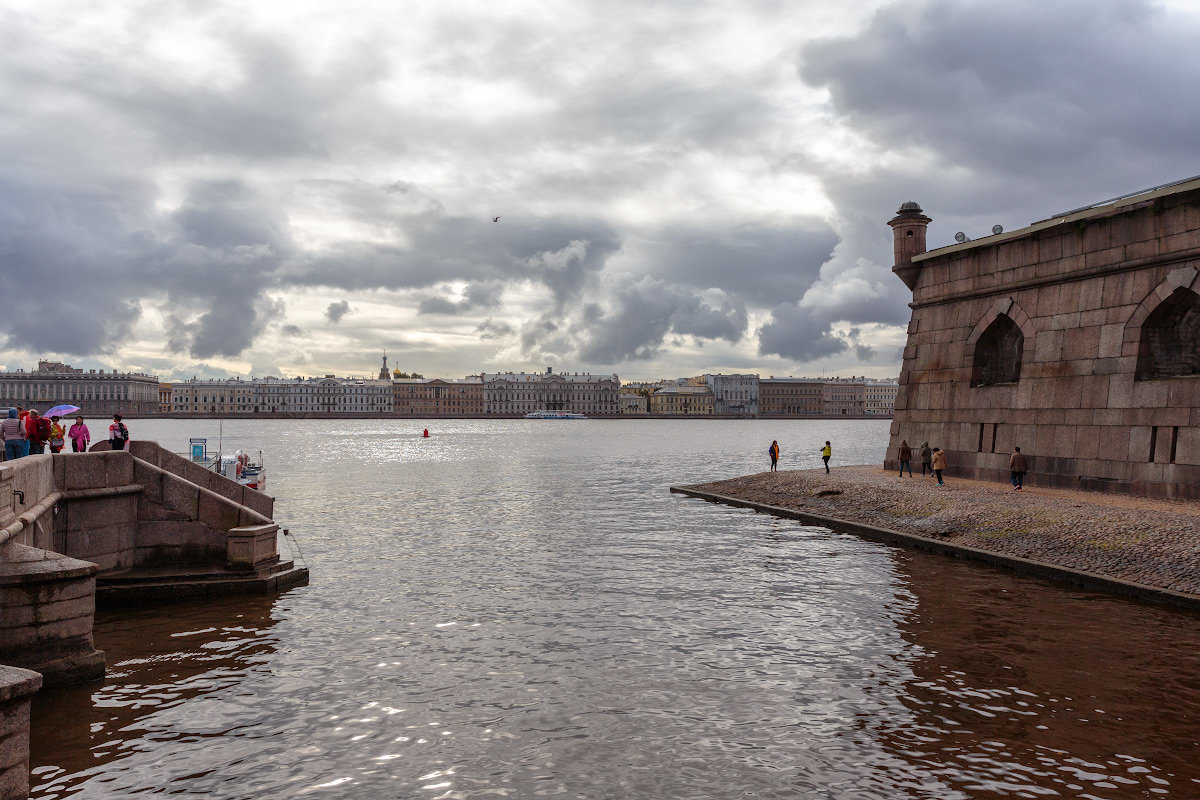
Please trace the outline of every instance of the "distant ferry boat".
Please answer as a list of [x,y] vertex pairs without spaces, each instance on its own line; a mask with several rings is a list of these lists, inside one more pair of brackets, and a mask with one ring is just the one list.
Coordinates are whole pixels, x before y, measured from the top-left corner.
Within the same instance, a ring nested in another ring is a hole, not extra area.
[[525,415],[525,419],[552,419],[556,420],[577,419],[588,419],[585,415],[581,413],[553,410],[539,410]]

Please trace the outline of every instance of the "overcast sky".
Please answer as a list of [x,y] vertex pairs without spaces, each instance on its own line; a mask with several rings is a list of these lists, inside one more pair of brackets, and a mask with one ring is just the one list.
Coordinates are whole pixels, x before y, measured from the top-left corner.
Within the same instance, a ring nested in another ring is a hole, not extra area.
[[31,369],[40,357],[164,376],[372,374],[386,350],[390,366],[444,378],[500,369],[616,372],[625,380],[735,371],[773,375],[897,375],[911,296],[891,271],[891,215],[910,198],[931,215],[930,248],[950,243],[956,230],[980,237],[998,223],[1011,230],[1071,208],[1200,173],[1199,14],[1194,3],[1093,0],[1050,2],[859,2],[851,12],[808,1],[571,2],[148,2],[94,3],[0,0],[0,266],[4,288],[0,366]]

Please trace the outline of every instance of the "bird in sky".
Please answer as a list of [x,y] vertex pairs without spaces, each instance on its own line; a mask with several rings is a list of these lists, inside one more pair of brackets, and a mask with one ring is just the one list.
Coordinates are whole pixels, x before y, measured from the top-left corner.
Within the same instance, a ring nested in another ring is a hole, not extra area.
[[494,223],[499,221],[500,218],[501,217],[497,216],[492,218],[494,219],[492,220]]

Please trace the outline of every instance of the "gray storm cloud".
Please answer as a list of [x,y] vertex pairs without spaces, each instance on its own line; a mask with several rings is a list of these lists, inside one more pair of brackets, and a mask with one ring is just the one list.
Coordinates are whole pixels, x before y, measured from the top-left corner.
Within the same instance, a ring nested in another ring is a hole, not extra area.
[[440,295],[425,296],[421,300],[417,310],[422,314],[435,314],[458,315],[480,309],[495,308],[500,302],[505,283],[499,279],[491,281],[467,284],[460,300],[452,300]]
[[689,290],[647,277],[619,289],[611,298],[611,306],[606,309],[597,304],[590,304],[584,308],[577,348],[580,358],[590,363],[613,364],[628,360],[643,360],[655,356],[670,334],[692,336],[698,339],[723,339],[732,343],[740,340],[746,331],[748,318],[744,303],[723,298],[719,303],[710,302]]
[[[874,355],[868,343],[841,341],[832,331],[836,322],[902,324],[908,317],[907,294],[890,273],[890,232],[883,225],[903,200],[918,199],[935,219],[930,246],[948,241],[955,230],[987,232],[995,221],[1012,228],[1070,207],[1194,173],[1194,135],[1200,110],[1190,99],[1190,89],[1172,76],[1196,71],[1200,57],[1193,45],[1200,20],[1175,16],[1156,3],[1103,0],[1096,2],[1037,3],[931,2],[884,5],[855,34],[811,41],[802,47],[799,74],[804,81],[829,91],[832,107],[843,124],[870,140],[880,152],[907,153],[866,172],[826,165],[816,168],[839,213],[839,243],[811,287],[771,311],[771,319],[759,332],[759,351],[804,361],[839,353],[850,346],[862,362]],[[1154,41],[1157,57],[1146,59],[1145,42]]]
[[[428,333],[430,364],[408,364],[432,375],[472,329],[471,360],[496,352],[606,366],[675,363],[676,352],[718,348],[741,364],[758,357],[773,368],[830,358],[850,366],[896,355],[872,342],[873,331],[904,325],[909,297],[891,272],[888,220],[900,202],[915,198],[935,219],[930,243],[1001,222],[1011,228],[1087,202],[1197,173],[1194,139],[1200,116],[1188,77],[1200,67],[1200,15],[1146,0],[989,3],[937,0],[885,3],[872,13],[773,2],[666,4],[654,14],[614,14],[609,6],[581,1],[545,19],[514,13],[501,0],[467,16],[431,6],[419,15],[366,6],[356,15],[264,4],[254,25],[237,5],[159,6],[153,14],[84,14],[52,4],[14,6],[0,30],[0,280],[17,287],[34,278],[54,283],[52,313],[35,303],[13,303],[0,318],[4,346],[29,361],[42,354],[117,358],[125,349],[158,352],[158,362],[304,364],[383,347],[411,326]],[[327,338],[328,353],[300,348],[304,330]]]
[[[1197,73],[1200,55],[1193,43],[1200,32],[1200,19],[1145,0],[1079,0],[1057,3],[1021,2],[999,4],[970,0],[886,5],[853,35],[810,42],[801,49],[800,77],[829,91],[834,110],[852,127],[885,148],[915,148],[931,155],[933,169],[920,175],[900,164],[864,183],[866,189],[886,186],[899,178],[922,197],[927,210],[938,205],[968,215],[1012,214],[1026,221],[1154,184],[1195,174],[1195,135],[1200,109],[1192,100],[1191,85],[1178,77]],[[886,199],[892,207],[908,197],[895,193]],[[861,198],[863,187],[846,186]]]
[[325,313],[326,317],[331,324],[336,324],[340,322],[350,310],[350,306],[349,302],[345,300],[331,302],[327,307]]

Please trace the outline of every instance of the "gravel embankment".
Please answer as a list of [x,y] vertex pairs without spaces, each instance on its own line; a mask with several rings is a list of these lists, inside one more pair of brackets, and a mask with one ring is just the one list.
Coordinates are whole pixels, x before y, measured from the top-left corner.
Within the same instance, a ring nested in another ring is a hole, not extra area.
[[1087,492],[1027,487],[1018,493],[1006,484],[978,482],[947,477],[947,486],[939,488],[930,477],[901,477],[874,467],[836,467],[829,476],[822,470],[769,472],[687,487],[691,489],[855,522],[1099,574],[1149,586],[1200,595],[1200,503],[1136,498]]

